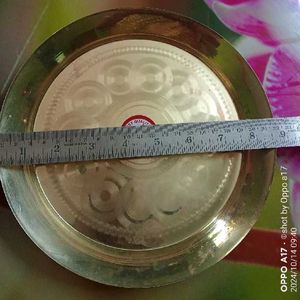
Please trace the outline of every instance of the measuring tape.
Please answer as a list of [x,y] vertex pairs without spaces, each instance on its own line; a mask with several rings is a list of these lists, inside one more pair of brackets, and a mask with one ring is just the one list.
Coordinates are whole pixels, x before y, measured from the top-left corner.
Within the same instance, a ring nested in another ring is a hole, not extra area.
[[245,150],[279,148],[285,147],[300,146],[300,117],[257,119],[246,120],[169,124],[149,126],[131,127],[99,128],[57,131],[14,133],[0,134],[0,162],[2,166],[44,164],[84,161],[131,158],[200,153],[211,152],[221,152]]

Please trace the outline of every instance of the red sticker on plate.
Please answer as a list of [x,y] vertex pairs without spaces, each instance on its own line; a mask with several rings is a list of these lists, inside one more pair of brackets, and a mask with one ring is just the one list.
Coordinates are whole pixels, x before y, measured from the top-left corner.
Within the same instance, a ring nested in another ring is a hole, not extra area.
[[123,122],[122,126],[134,127],[150,125],[155,125],[155,122],[148,117],[143,115],[135,115],[130,117]]

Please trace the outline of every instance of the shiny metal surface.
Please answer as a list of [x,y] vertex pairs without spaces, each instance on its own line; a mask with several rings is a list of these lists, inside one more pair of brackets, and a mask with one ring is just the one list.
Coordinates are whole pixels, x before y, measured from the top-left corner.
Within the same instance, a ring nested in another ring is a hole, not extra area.
[[[241,162],[241,154],[237,153],[221,154],[195,155],[182,158],[175,157],[125,160],[37,167],[36,174],[40,185],[48,200],[64,220],[83,234],[110,246],[132,249],[143,249],[163,247],[176,243],[190,236],[208,224],[217,214],[227,200],[236,182]],[[156,124],[232,119],[237,119],[237,113],[228,93],[218,78],[207,66],[190,54],[166,43],[148,40],[123,40],[106,44],[93,49],[74,60],[56,77],[44,96],[38,109],[34,124],[34,131],[120,126],[129,119],[140,120],[144,116]]]
[[[199,155],[183,159],[172,158],[100,163],[6,170],[2,170],[2,181],[11,206],[20,223],[35,242],[52,258],[71,270],[93,280],[113,285],[132,287],[157,286],[177,281],[199,272],[224,257],[251,228],[264,201],[272,175],[274,153],[270,151],[252,151],[238,154]],[[269,117],[270,113],[264,94],[257,80],[247,65],[228,43],[207,28],[181,16],[162,11],[150,10],[115,10],[88,17],[67,27],[56,34],[32,56],[15,81],[6,99],[1,120],[1,131],[42,129],[57,129],[77,127],[120,125],[133,116],[143,114],[156,123],[221,119]],[[111,61],[103,58],[106,54],[125,46],[125,57],[120,51]],[[96,54],[100,56],[100,76],[93,68]],[[234,72],[227,70],[226,60],[238,63]],[[88,58],[93,62],[83,76],[79,70],[85,67]],[[161,57],[152,53],[168,52],[170,57]],[[71,81],[69,72],[76,74],[76,79]],[[86,106],[81,101],[83,95],[87,99]],[[197,70],[203,68],[203,72],[198,75]],[[213,80],[205,82],[210,75]]]

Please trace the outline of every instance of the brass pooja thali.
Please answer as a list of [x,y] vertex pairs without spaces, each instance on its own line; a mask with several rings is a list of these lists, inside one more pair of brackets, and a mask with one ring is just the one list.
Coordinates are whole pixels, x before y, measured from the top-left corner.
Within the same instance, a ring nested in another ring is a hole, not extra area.
[[[147,287],[163,285],[181,280],[198,273],[221,259],[238,244],[254,224],[263,205],[272,179],[274,160],[274,150],[230,152],[151,158],[103,161],[11,168],[1,168],[1,179],[9,204],[20,224],[35,243],[48,255],[63,266],[80,275],[105,284],[127,287]],[[166,11],[146,9],[137,10],[123,9],[103,12],[79,20],[56,33],[37,49],[15,78],[4,102],[1,118],[1,132],[57,130],[97,127],[129,126],[271,117],[271,114],[263,90],[251,69],[234,48],[215,32],[191,19]]]

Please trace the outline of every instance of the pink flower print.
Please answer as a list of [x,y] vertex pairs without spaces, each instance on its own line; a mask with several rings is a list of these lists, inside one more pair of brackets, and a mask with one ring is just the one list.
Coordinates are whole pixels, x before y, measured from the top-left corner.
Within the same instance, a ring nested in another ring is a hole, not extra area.
[[[249,39],[250,45],[253,38],[268,46],[264,52],[257,53],[257,49],[253,49],[252,53],[248,50],[245,57],[256,73],[258,77],[263,84],[274,116],[279,117],[300,116],[300,5],[300,1],[294,0],[205,0],[223,23],[232,30],[242,35],[246,35],[243,39]],[[291,211],[295,225],[300,229],[300,148],[278,149],[279,163],[287,167],[290,180],[289,185],[291,189]]]
[[[245,3],[250,2],[254,2],[258,0],[219,0],[218,2],[220,2],[226,4],[233,5]],[[206,3],[211,7],[213,3],[213,2],[217,2],[216,0],[205,0]]]
[[264,87],[267,93],[272,110],[274,116],[282,117],[289,116],[295,116],[300,115],[300,42],[295,43],[284,44],[276,48],[273,54],[270,58],[267,65],[263,82]]
[[250,56],[247,60],[251,67],[255,70],[256,74],[260,80],[261,81],[263,81],[265,73],[265,70],[268,63],[269,59],[271,55],[270,53],[266,53],[266,54],[257,55],[253,56]]
[[232,30],[243,35],[250,36],[257,38],[268,45],[275,46],[281,43],[295,41],[299,36],[300,2],[296,0],[243,0],[214,0],[204,0],[213,10],[222,22]]

